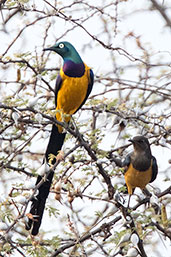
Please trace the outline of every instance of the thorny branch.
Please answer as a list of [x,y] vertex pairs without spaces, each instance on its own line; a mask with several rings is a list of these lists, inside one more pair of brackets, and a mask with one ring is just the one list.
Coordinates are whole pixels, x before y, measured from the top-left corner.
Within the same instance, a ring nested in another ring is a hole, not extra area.
[[100,227],[90,232],[90,231],[84,235],[77,241],[72,242],[65,245],[56,250],[51,256],[52,257],[54,257],[61,253],[65,250],[79,243],[81,243],[88,239],[91,239],[92,236],[97,234],[101,232],[106,228],[110,228],[111,227],[117,222],[121,219],[121,216],[117,216],[119,217],[115,218],[111,221],[107,223],[102,224]]

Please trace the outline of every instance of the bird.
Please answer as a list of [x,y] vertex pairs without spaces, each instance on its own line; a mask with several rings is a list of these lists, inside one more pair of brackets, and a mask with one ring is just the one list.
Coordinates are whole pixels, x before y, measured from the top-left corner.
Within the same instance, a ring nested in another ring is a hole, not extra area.
[[[134,151],[129,154],[128,154],[123,162],[122,166],[126,169],[125,170],[124,176],[129,195],[131,196],[133,193],[135,188],[138,187],[145,190],[145,186],[149,183],[153,182],[156,178],[158,173],[158,167],[156,158],[152,155],[149,142],[147,138],[143,136],[136,136],[129,140],[133,145]],[[128,207],[129,205],[130,198],[129,196]]]
[[[63,59],[63,65],[60,70],[60,72],[56,79],[55,92],[56,119],[57,121],[69,123],[72,115],[74,114],[83,106],[92,90],[93,85],[94,81],[94,74],[91,68],[86,65],[82,60],[79,54],[73,45],[69,42],[65,41],[61,41],[50,47],[43,49],[45,51],[52,51],[60,55]],[[31,234],[34,236],[38,234],[42,219],[46,202],[47,197],[48,197],[54,173],[55,172],[51,171],[46,180],[38,189],[38,193],[34,198],[33,196],[30,212],[32,216],[28,221],[25,226],[27,230],[31,230]],[[66,133],[63,129],[62,126],[53,124],[49,140],[45,154],[44,163],[45,161],[48,165],[51,158],[51,164],[55,164],[55,157],[61,149],[65,139]],[[38,174],[36,185],[42,180],[42,176]],[[54,158],[49,157],[54,155]]]

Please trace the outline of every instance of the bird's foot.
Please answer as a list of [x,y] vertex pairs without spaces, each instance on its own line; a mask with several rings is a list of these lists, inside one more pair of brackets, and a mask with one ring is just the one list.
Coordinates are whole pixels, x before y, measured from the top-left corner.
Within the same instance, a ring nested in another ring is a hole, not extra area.
[[50,153],[48,157],[49,159],[48,164],[49,164],[52,169],[52,166],[57,162],[55,161],[60,161],[64,160],[64,152],[63,151],[59,151],[57,155],[51,154]]

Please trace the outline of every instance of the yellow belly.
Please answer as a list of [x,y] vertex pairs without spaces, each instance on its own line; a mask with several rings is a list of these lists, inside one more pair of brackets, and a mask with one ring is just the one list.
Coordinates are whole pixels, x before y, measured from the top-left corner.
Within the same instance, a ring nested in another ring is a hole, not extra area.
[[[56,118],[58,121],[62,121],[69,122],[71,115],[75,113],[76,111],[80,106],[84,100],[86,96],[88,87],[89,79],[89,69],[86,65],[86,69],[84,74],[82,77],[74,78],[66,76],[61,69],[60,74],[62,78],[62,84],[57,96]],[[62,132],[62,128],[58,125],[59,132]]]
[[125,181],[128,188],[128,193],[131,194],[134,188],[138,187],[142,189],[144,189],[146,185],[150,182],[152,175],[152,169],[150,165],[150,168],[146,171],[141,171],[141,172],[136,170],[132,165],[131,163],[129,166],[129,167],[124,176],[125,177]]

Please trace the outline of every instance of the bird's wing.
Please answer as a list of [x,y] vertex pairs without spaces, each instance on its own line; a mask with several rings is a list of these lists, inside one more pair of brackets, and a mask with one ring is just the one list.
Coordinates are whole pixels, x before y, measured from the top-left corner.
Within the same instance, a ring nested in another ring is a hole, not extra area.
[[79,107],[75,112],[76,112],[83,106],[87,99],[92,90],[93,85],[94,81],[94,74],[92,70],[90,68],[89,75],[89,82],[86,96],[85,97],[85,98],[82,103]]
[[131,162],[131,154],[128,154],[122,164],[122,167],[128,167]]
[[61,87],[62,83],[62,77],[59,75],[58,75],[56,80],[55,91],[55,106],[57,106],[57,96],[58,92]]
[[150,183],[154,181],[156,179],[158,172],[158,167],[156,158],[153,156],[152,157],[152,179],[151,177]]

